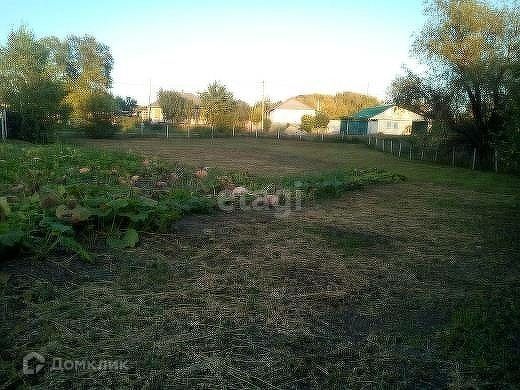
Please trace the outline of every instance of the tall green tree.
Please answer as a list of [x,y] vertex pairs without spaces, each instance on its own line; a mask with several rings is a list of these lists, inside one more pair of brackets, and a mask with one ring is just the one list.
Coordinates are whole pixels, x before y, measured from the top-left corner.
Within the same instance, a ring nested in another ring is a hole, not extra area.
[[97,41],[93,36],[86,35],[82,37],[71,35],[65,41],[59,49],[66,51],[63,54],[58,51],[56,57],[63,62],[59,64],[59,68],[65,68],[65,78],[67,85],[67,96],[66,100],[72,109],[72,118],[75,123],[81,126],[87,125],[91,122],[92,118],[99,115],[89,110],[92,105],[91,100],[100,101],[104,101],[107,103],[103,110],[115,109],[115,106],[106,99],[106,95],[109,91],[112,82],[111,73],[113,66],[113,58],[109,47],[106,45]]
[[193,103],[189,100],[185,98],[178,92],[160,89],[158,93],[158,102],[161,108],[165,120],[177,125],[185,121],[191,117]]
[[390,89],[390,95],[395,103],[403,103],[420,108],[432,118],[442,120],[480,150],[482,157],[500,139],[511,122],[511,114],[508,109],[516,100],[514,92],[518,83],[518,74],[514,73],[520,60],[520,13],[516,2],[499,6],[494,3],[476,0],[432,0],[427,3],[426,12],[427,20],[422,30],[418,33],[412,46],[412,52],[428,70],[423,74],[419,75],[408,72],[396,79]]
[[6,46],[0,46],[0,101],[7,106],[9,111],[19,120],[17,125],[18,137],[32,141],[45,141],[56,124],[66,118],[68,111],[63,101],[66,91],[65,85],[59,77],[54,73],[54,69],[50,65],[51,52],[43,40],[38,40],[28,28],[23,26],[9,34]]
[[218,82],[213,82],[208,87],[206,91],[200,93],[201,105],[202,113],[209,125],[213,128],[219,128],[228,129],[232,127],[235,116],[234,113],[236,109],[237,102],[235,100],[233,95],[226,86]]

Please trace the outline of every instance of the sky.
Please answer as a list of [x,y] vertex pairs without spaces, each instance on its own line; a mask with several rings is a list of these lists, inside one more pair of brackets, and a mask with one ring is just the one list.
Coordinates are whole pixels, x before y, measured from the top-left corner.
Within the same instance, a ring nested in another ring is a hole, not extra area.
[[400,71],[403,64],[414,66],[415,61],[408,55],[412,34],[420,29],[424,21],[422,0],[321,0],[317,1],[269,0],[230,1],[120,0],[89,1],[77,0],[0,0],[0,43],[5,44],[8,32],[24,23],[39,37],[51,35],[63,38],[70,34],[90,34],[111,47],[114,60],[112,92],[117,95],[136,97],[140,104],[148,104],[151,84],[152,102],[159,88],[199,93],[213,80],[226,84],[237,98],[253,103],[261,98],[263,80],[266,96],[275,101],[306,93],[320,93],[333,94],[344,91],[368,93],[383,99],[390,83]]

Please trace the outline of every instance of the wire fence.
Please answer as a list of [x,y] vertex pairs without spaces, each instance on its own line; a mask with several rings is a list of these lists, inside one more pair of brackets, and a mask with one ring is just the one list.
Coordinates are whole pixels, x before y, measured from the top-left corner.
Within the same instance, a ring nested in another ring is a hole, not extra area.
[[[485,153],[469,145],[460,144],[456,145],[443,144],[434,146],[426,146],[418,145],[403,137],[373,136],[363,136],[347,135],[342,133],[338,134],[317,133],[311,134],[303,132],[288,134],[281,131],[263,131],[252,129],[247,130],[241,129],[229,130],[213,129],[206,127],[182,128],[173,128],[167,125],[162,124],[119,131],[113,137],[122,139],[131,138],[139,139],[145,138],[182,139],[244,138],[261,139],[296,140],[306,142],[365,144],[368,148],[392,155],[396,158],[413,161],[421,161],[439,164],[447,166],[465,168],[476,170],[492,170],[496,172],[520,172],[519,162],[513,163],[502,159],[499,150],[492,150]],[[58,138],[78,137],[77,131],[62,131],[58,134]]]
[[466,168],[476,170],[492,170],[496,172],[501,171],[504,165],[498,150],[492,150],[484,152],[470,145],[466,145],[462,144],[454,145],[443,144],[432,146],[417,145],[397,138],[373,137],[367,137],[367,145],[372,149],[391,154],[398,158],[410,160],[431,162],[454,167]]

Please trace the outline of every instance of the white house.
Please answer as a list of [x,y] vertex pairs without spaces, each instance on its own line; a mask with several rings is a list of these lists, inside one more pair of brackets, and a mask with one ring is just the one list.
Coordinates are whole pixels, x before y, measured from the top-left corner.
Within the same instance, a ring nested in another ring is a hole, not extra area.
[[327,133],[330,134],[340,134],[341,124],[341,120],[337,119],[333,119],[331,120],[330,120],[327,126]]
[[364,109],[351,117],[343,118],[341,122],[341,132],[345,134],[352,135],[389,134],[388,135],[409,135],[414,121],[423,121],[424,117],[418,114],[395,105],[384,105]]
[[287,124],[292,125],[301,125],[301,120],[302,116],[306,115],[310,115],[315,116],[317,111],[313,108],[301,102],[295,98],[291,98],[280,104],[270,111],[269,116],[273,126],[286,126]]

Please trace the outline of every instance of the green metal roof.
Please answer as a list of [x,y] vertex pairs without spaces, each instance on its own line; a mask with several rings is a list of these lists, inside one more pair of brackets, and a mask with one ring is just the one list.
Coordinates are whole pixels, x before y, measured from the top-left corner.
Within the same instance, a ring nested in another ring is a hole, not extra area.
[[394,106],[395,105],[382,105],[380,106],[370,107],[362,110],[351,117],[353,119],[369,119],[373,117],[382,113],[388,109]]

